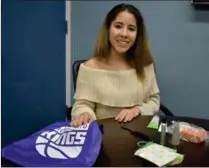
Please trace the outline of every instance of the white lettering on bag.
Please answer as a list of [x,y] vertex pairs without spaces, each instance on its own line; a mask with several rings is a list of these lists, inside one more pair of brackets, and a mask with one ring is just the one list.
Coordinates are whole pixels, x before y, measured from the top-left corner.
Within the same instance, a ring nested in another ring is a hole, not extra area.
[[68,126],[57,128],[52,131],[46,131],[42,133],[38,137],[36,141],[36,149],[40,155],[44,157],[48,157],[56,159],[65,159],[74,158],[78,157],[82,150],[87,134],[88,129],[90,124],[87,124],[80,127],[76,128]]

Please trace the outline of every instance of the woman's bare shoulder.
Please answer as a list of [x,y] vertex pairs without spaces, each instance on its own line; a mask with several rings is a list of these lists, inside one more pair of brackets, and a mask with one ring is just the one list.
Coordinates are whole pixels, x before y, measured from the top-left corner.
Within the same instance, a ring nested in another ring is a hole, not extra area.
[[88,60],[83,64],[86,66],[90,68],[99,69],[101,69],[99,67],[98,60],[96,58],[92,58]]

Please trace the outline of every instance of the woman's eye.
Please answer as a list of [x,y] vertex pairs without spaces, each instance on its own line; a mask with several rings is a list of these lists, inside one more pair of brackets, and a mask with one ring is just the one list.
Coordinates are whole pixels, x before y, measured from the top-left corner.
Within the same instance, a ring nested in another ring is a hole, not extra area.
[[115,25],[115,28],[121,28],[123,26],[119,25]]
[[130,27],[129,30],[131,31],[135,31],[137,29],[133,27]]

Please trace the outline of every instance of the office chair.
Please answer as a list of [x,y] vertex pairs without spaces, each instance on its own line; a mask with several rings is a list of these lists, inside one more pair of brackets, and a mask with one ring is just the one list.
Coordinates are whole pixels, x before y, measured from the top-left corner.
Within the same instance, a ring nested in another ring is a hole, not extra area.
[[[79,70],[80,66],[80,64],[84,63],[84,62],[88,60],[77,60],[79,61],[75,61],[73,64],[72,68],[73,76],[73,80],[74,90],[76,90],[76,83]],[[172,112],[164,105],[161,103],[160,106],[160,110],[159,114],[161,114],[161,112],[166,116],[174,116]],[[67,118],[70,118],[71,113],[70,115],[70,113],[72,109],[72,107],[70,107],[67,111]]]

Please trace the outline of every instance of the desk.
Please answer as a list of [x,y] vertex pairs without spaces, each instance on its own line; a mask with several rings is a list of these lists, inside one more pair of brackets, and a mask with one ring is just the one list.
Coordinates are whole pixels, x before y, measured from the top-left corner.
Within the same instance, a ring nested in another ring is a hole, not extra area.
[[[120,124],[112,119],[104,119],[97,122],[104,125],[104,131],[102,148],[100,153],[94,166],[104,167],[103,166],[110,167],[108,166],[115,167],[119,167],[117,166],[124,167],[126,166],[130,167],[141,166],[145,167],[147,166],[151,167],[155,165],[134,155],[134,153],[138,148],[136,144],[141,138],[132,136],[129,132],[121,128],[121,124]],[[209,166],[209,144],[195,144],[183,141],[181,143],[178,149],[178,152],[185,155],[183,163],[177,166],[183,167],[184,166],[188,167],[201,166]],[[133,130],[139,131],[145,134],[155,142],[159,143],[160,137],[160,133],[155,130],[147,128],[147,126],[150,121],[152,117],[146,116],[140,116],[135,119],[131,122],[124,125]],[[192,123],[205,128],[205,129],[209,130],[209,120],[191,118],[183,117],[178,117],[178,120]],[[18,165],[16,165],[2,158],[2,166],[10,166],[14,167]],[[167,135],[167,146],[171,146],[169,142],[172,136]],[[177,119],[177,117],[169,117],[167,121]]]
[[[112,119],[99,120],[98,123],[103,124],[104,126],[103,144],[102,149],[98,158],[94,166],[109,166],[114,167],[121,166],[119,167],[128,166],[132,167],[139,166],[144,166],[142,167],[148,166],[150,167],[155,165],[134,155],[134,153],[138,148],[136,144],[141,138],[132,136],[129,131],[122,129],[120,124],[116,122]],[[209,144],[202,143],[204,144],[195,144],[183,141],[182,141],[178,148],[178,152],[185,155],[184,161],[178,166],[184,166],[188,167],[197,166],[209,166]],[[150,121],[152,117],[144,116],[140,116],[124,126],[128,127],[133,130],[139,131],[145,134],[155,142],[159,143],[160,137],[160,133],[155,130],[147,128],[147,126]],[[190,122],[199,126],[203,127],[209,131],[209,120],[191,118],[183,117],[178,117],[178,120],[181,121]],[[167,146],[171,146],[170,143],[171,136],[167,134]],[[176,119],[177,117],[169,117],[168,120]]]

